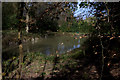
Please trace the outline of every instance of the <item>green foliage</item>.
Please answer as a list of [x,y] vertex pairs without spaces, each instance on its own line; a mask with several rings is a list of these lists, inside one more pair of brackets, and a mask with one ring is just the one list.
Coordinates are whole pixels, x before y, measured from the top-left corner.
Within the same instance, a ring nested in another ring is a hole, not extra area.
[[14,29],[12,28],[17,28],[16,25],[18,24],[18,20],[16,18],[16,14],[14,14],[10,16],[6,16],[5,19],[6,17],[5,22],[3,20],[3,23],[6,23],[4,24],[3,25],[3,29],[11,28]]
[[77,32],[86,33],[90,33],[94,31],[95,30],[91,23],[89,23],[85,21],[78,21],[74,20],[71,22],[64,22],[60,28],[61,31],[64,32]]
[[2,70],[4,71],[2,72],[6,74],[2,77],[9,75],[7,74],[9,73],[17,68],[18,68],[18,61],[19,59],[13,56],[13,58],[6,61],[3,61],[3,65],[1,66],[3,66]]
[[2,6],[2,29],[7,29],[16,27],[17,29],[16,25],[18,24],[18,21],[16,17],[18,15],[16,14],[17,8],[17,3],[3,3]]
[[67,32],[68,30],[67,26],[68,27],[67,25],[69,24],[66,22],[65,22],[60,26],[60,30],[63,32]]
[[58,30],[58,25],[56,21],[54,20],[50,20],[52,19],[48,16],[45,17],[45,18],[41,20],[37,20],[36,25],[37,27],[38,25],[38,31],[40,31],[42,33],[46,32],[48,30],[55,32]]
[[72,25],[70,25],[70,32],[79,32],[79,26],[77,22],[75,20],[74,22],[73,20]]

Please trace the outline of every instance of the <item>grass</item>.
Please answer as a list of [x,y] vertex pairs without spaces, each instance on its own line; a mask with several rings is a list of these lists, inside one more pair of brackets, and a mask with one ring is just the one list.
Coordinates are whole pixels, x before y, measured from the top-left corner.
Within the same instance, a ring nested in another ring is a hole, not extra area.
[[[53,54],[48,56],[44,54],[38,53],[40,52],[32,53],[33,52],[29,53],[24,53],[24,58],[23,67],[23,71],[25,71],[30,74],[31,72],[31,71],[35,73],[39,73],[40,70],[41,72],[45,64],[45,60],[47,62],[46,64],[47,66],[45,71],[47,71],[44,73],[49,74],[52,69],[54,64],[55,64],[55,67],[58,67],[60,70],[63,69],[67,62],[69,66],[70,64],[70,68],[71,67],[77,66],[74,64],[76,64],[74,60],[76,58],[77,58],[78,55],[82,55],[82,51],[78,49],[77,49],[75,50],[74,50],[68,53],[60,54],[62,55],[57,54]],[[18,67],[19,58],[15,57],[13,57],[13,58],[6,61],[3,61],[4,70],[3,74],[5,74],[3,75],[4,77],[9,75],[6,75],[7,74],[12,74]],[[11,66],[11,68],[10,67],[8,69],[8,65],[9,66]],[[56,55],[57,57],[59,59],[56,59]],[[13,68],[15,69],[13,69],[11,70],[12,67]],[[43,73],[42,71],[41,74]],[[26,73],[25,75],[27,75]]]

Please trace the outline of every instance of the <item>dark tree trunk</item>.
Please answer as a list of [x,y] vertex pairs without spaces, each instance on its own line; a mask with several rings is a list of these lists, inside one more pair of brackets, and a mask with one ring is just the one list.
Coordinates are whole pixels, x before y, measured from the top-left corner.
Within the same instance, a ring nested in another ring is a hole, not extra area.
[[21,32],[22,25],[21,18],[22,20],[23,13],[24,3],[22,1],[20,4],[19,2],[19,7],[17,17],[19,19],[18,28],[18,38],[19,52],[19,69],[18,74],[19,72],[19,78],[21,78],[22,74],[22,70],[21,72],[22,68],[23,58],[23,52],[22,39],[22,30]]

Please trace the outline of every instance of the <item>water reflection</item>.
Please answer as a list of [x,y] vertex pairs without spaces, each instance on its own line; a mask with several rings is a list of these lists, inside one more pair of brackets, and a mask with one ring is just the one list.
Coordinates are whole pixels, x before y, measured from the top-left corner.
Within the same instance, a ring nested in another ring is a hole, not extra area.
[[[48,37],[44,39],[32,38],[31,41],[24,43],[23,44],[23,51],[25,52],[29,52],[27,53],[32,52],[38,52],[49,55],[49,54],[58,53],[62,54],[63,53],[68,52],[76,48],[79,48],[82,42],[86,40],[87,39],[80,39],[79,36],[76,38],[69,36],[65,35],[63,36],[48,36]],[[3,49],[3,54],[16,55],[18,55],[18,46],[10,45],[12,46],[9,46]]]
[[45,52],[45,53],[50,54],[50,49],[48,47]]

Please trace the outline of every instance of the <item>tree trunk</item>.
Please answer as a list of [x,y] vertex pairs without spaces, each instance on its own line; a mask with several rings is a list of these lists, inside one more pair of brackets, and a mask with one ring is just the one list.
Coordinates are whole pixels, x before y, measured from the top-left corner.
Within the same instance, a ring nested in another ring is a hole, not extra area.
[[110,22],[109,15],[109,9],[107,9],[108,17],[108,24]]
[[21,30],[22,26],[22,22],[20,20],[22,19],[23,13],[24,3],[21,2],[19,5],[18,14],[19,23],[18,26],[18,38],[19,52],[19,69],[18,74],[19,72],[19,77],[17,77],[21,79],[22,74],[22,70],[21,72],[22,69],[23,57],[23,52],[22,39],[22,31]]
[[[110,9],[108,7],[106,2],[105,5],[107,10],[107,14],[108,14],[108,23],[110,23]],[[111,22],[111,30],[110,30],[110,33],[112,33],[114,28],[113,26],[113,23]],[[112,17],[112,16],[111,16]],[[111,20],[112,21],[112,20]]]
[[26,31],[28,34],[29,28],[29,22],[28,24],[29,20],[29,16],[27,11],[26,16]]
[[0,1],[0,80],[2,80],[2,3]]
[[[3,40],[0,40],[0,76],[0,80],[2,80],[2,46],[1,45],[2,45],[1,41]],[[1,33],[0,32],[0,37],[1,37]],[[1,39],[2,39],[3,38],[1,38]]]
[[29,12],[28,7],[28,2],[26,2],[26,31],[28,34],[29,28],[29,13],[28,10]]

